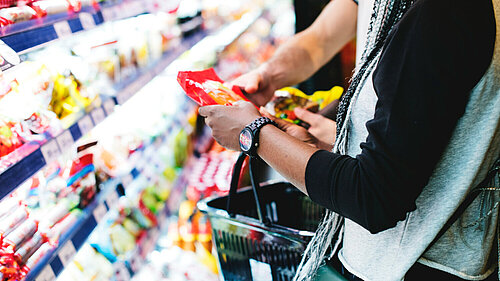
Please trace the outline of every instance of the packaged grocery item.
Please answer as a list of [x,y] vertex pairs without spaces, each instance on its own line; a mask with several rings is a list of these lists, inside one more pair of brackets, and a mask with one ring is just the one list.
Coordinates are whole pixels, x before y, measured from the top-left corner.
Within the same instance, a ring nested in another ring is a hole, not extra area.
[[0,241],[2,240],[10,233],[19,225],[28,219],[28,211],[23,207],[21,207],[17,209],[12,213],[4,218],[0,221]]
[[342,87],[336,86],[327,91],[316,91],[311,96],[304,93],[298,89],[290,87],[283,88],[275,92],[275,97],[264,107],[268,112],[276,117],[281,118],[294,123],[300,123],[294,112],[295,107],[299,107],[313,112],[317,112],[325,107],[333,101],[340,98],[343,91]]
[[21,224],[19,226],[3,239],[3,247],[8,248],[14,251],[19,248],[22,244],[35,234],[37,230],[38,226],[38,222],[31,218],[29,218]]
[[190,98],[201,106],[210,105],[231,105],[235,102],[241,100],[248,100],[237,86],[233,86],[231,89],[224,85],[224,81],[218,77],[213,68],[212,68],[200,71],[181,71],[178,73],[177,80],[186,93]]
[[44,17],[48,15],[69,12],[79,12],[81,9],[81,2],[78,0],[42,0],[35,2],[31,5],[38,15],[40,17]]
[[22,262],[22,263],[26,263],[27,261],[30,257],[43,243],[47,241],[46,236],[42,234],[42,233],[38,231],[30,238],[16,250],[15,254],[16,258]]
[[41,245],[33,254],[27,261],[25,265],[26,271],[28,271],[32,269],[40,260],[52,250],[54,249],[54,246],[47,242]]
[[26,21],[37,17],[37,15],[34,9],[28,6],[21,6],[19,7],[15,7],[0,9],[0,26],[11,24],[18,22]]

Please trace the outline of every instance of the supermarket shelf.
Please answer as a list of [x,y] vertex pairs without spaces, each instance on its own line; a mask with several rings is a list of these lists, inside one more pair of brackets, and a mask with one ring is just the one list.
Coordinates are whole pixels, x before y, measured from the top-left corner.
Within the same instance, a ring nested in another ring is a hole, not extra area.
[[[242,33],[260,16],[260,12],[250,14],[239,21],[230,24],[214,35],[207,36],[204,32],[198,32],[184,39],[181,46],[169,52],[157,63],[121,84],[115,85],[116,97],[105,100],[102,105],[85,114],[76,122],[57,136],[51,139],[24,158],[0,174],[0,199],[8,194],[46,165],[57,158],[62,153],[69,150],[76,141],[105,119],[114,111],[115,106],[123,104],[141,88],[173,62],[182,53],[194,47],[205,48],[209,45],[213,49],[223,48],[232,42]],[[118,198],[122,195],[118,186],[128,187],[144,170],[149,160],[145,157],[130,173],[106,183],[94,201],[84,210],[82,216],[71,229],[60,237],[58,247],[47,254],[28,274],[25,280],[52,281],[61,273],[67,263],[71,261],[76,253],[109,210],[117,205]],[[143,262],[144,254],[152,249],[160,233],[160,229],[164,227],[171,210],[175,209],[181,195],[182,187],[186,182],[186,172],[190,169],[185,167],[177,180],[163,210],[158,216],[159,225],[151,229],[139,248],[137,254],[132,256],[130,260],[115,263],[116,270],[125,280],[138,270]],[[143,149],[152,149],[163,144],[171,133],[174,127],[183,127],[187,121],[184,115],[194,108],[194,104],[188,102],[187,98],[178,109],[177,118],[167,126],[162,135],[151,140]]]
[[[154,154],[149,154],[145,161],[140,163],[128,173],[116,179],[112,179],[103,184],[101,193],[97,195],[96,199],[83,211],[83,215],[75,225],[59,239],[58,247],[50,252],[38,263],[36,267],[31,269],[25,280],[29,281],[33,280],[38,281],[52,281],[62,272],[66,264],[72,261],[74,256],[100,222],[106,215],[109,210],[116,207],[120,196],[124,195],[121,190],[126,190],[138,177],[143,176],[144,168],[143,163],[150,163],[154,161],[150,157],[158,157]],[[138,271],[142,264],[145,256],[152,250],[159,236],[161,230],[165,225],[169,212],[168,203],[157,217],[158,223],[156,227],[150,229],[141,242],[137,250],[131,254],[129,259],[124,261],[118,261],[114,266],[116,271],[122,278],[122,280],[128,280],[134,273]],[[170,123],[164,131],[162,135],[158,136],[148,144],[144,150],[153,150],[166,142],[170,134],[175,127],[185,126],[183,122],[186,118],[181,114],[178,119]],[[184,184],[184,173],[181,174],[175,184],[173,189],[180,190],[180,185]],[[189,112],[187,104],[178,111],[185,113]]]
[[74,143],[98,124],[105,120],[114,110],[115,105],[120,105],[124,103],[161,72],[173,61],[184,52],[188,50],[205,36],[205,32],[199,32],[187,38],[176,48],[168,52],[157,62],[147,69],[128,79],[122,83],[115,85],[116,97],[104,101],[102,105],[85,114],[78,120],[57,136],[49,140],[38,148],[33,151],[21,160],[8,168],[0,175],[0,199],[7,195],[26,180],[32,176],[47,164],[53,161],[64,152],[69,151]]
[[71,262],[78,249],[84,244],[90,234],[111,207],[117,204],[117,201],[120,196],[116,188],[117,184],[116,180],[112,180],[105,184],[104,192],[98,195],[96,199],[84,210],[82,216],[69,231],[63,234],[59,240],[58,247],[49,252],[36,266],[30,270],[25,280],[33,280],[42,281],[54,280],[59,273],[63,270],[65,265]]
[[106,22],[134,16],[148,12],[147,5],[138,0],[133,1],[126,1],[113,5],[91,6],[83,7],[79,13],[65,13],[50,15],[46,17],[8,25],[0,28],[0,39],[16,52],[20,53],[42,45],[56,39],[67,37],[77,32],[92,29],[96,26]]

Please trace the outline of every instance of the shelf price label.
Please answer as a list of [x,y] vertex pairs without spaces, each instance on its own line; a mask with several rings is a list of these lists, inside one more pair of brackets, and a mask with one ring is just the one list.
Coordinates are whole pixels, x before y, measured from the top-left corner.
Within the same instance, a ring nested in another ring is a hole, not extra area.
[[123,262],[118,262],[118,261],[113,264],[113,266],[115,274],[116,281],[127,281],[131,279],[130,273]]
[[113,190],[108,196],[106,199],[106,202],[108,206],[110,209],[115,206],[118,206],[119,197],[116,191]]
[[138,272],[142,265],[142,259],[139,253],[133,255],[130,262],[130,266],[133,272],[136,273]]
[[57,159],[57,158],[61,153],[59,149],[58,145],[55,139],[52,139],[43,145],[40,149],[45,160],[46,164],[47,164],[51,163]]
[[66,21],[61,21],[53,24],[53,27],[58,37],[59,38],[63,38],[68,36],[72,34],[72,32],[68,22]]
[[38,281],[52,281],[56,279],[56,277],[50,265],[47,265],[39,274],[35,280]]
[[103,103],[104,109],[107,115],[109,115],[114,112],[115,103],[112,99],[108,99]]
[[56,139],[60,149],[61,149],[61,152],[65,152],[70,150],[72,147],[74,143],[74,140],[72,135],[70,131],[68,130],[66,130],[60,135]]
[[133,180],[133,176],[130,174],[128,174],[123,177],[121,182],[124,188],[125,188],[130,185]]
[[98,204],[98,206],[94,209],[93,214],[94,218],[98,224],[103,219],[107,212],[107,210],[104,204],[100,203],[102,204]]
[[96,124],[100,123],[104,120],[106,116],[104,111],[102,107],[101,107],[94,109],[91,113],[92,118],[94,122],[94,124]]
[[58,254],[60,260],[64,267],[66,267],[73,259],[73,258],[76,254],[76,250],[71,240],[69,242],[68,240],[60,250]]
[[115,14],[114,7],[109,7],[111,8],[105,8],[101,9],[102,14],[104,21],[111,21],[115,19]]
[[82,27],[86,30],[88,30],[94,28],[96,24],[95,23],[93,16],[89,13],[81,12],[80,14],[79,12],[79,17]]
[[116,97],[118,104],[122,105],[136,93],[140,87],[137,87],[137,82],[133,82],[132,84],[128,85],[119,92]]
[[78,126],[80,130],[82,135],[84,135],[90,131],[93,127],[93,124],[91,119],[89,115],[85,115],[83,118],[78,121]]

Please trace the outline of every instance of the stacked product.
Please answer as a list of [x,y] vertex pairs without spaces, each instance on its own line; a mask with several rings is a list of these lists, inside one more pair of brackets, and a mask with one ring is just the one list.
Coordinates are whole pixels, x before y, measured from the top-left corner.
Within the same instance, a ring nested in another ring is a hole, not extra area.
[[30,270],[34,266],[51,251],[58,247],[59,238],[73,226],[79,219],[83,210],[88,206],[99,191],[96,180],[93,155],[89,150],[93,143],[80,149],[76,158],[59,165],[57,161],[39,173],[24,184],[9,196],[1,201],[1,214],[0,239],[1,247],[0,270],[3,280],[21,280]]

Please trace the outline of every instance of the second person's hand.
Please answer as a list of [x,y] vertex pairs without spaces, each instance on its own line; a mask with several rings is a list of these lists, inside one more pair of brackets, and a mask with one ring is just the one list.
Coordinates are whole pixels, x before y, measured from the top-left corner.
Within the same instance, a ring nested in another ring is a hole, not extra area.
[[247,98],[251,101],[258,106],[263,106],[273,98],[274,92],[277,88],[273,84],[269,75],[266,70],[267,65],[263,64],[258,68],[251,71],[238,77],[234,80],[229,83],[232,85],[237,86],[241,88],[245,93]]

